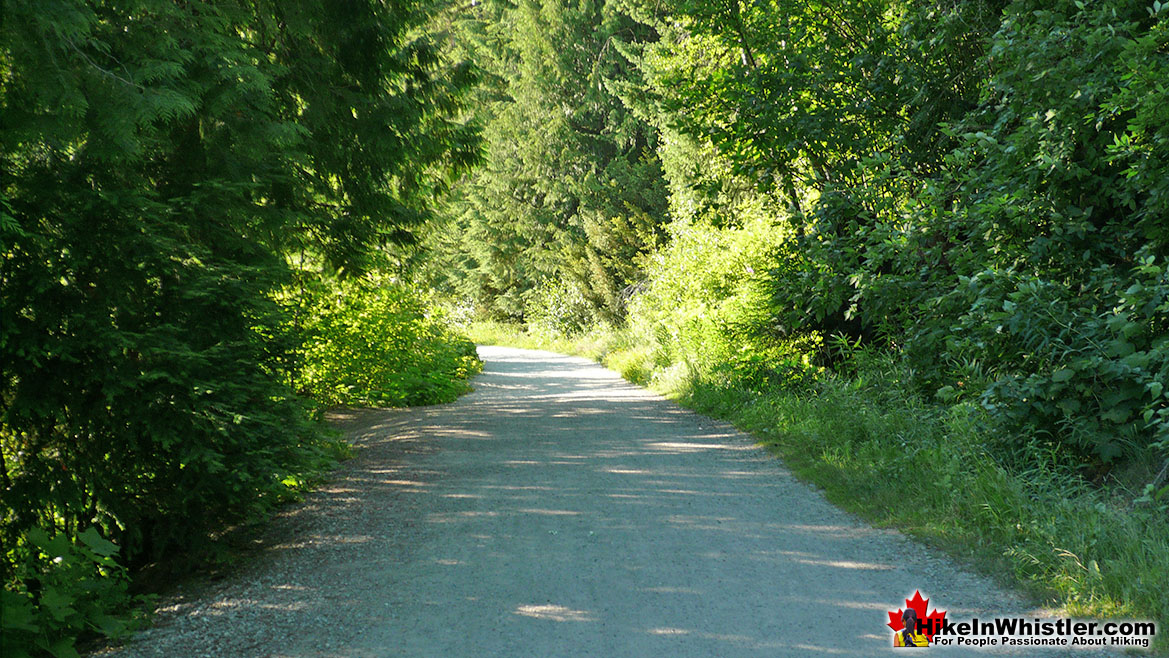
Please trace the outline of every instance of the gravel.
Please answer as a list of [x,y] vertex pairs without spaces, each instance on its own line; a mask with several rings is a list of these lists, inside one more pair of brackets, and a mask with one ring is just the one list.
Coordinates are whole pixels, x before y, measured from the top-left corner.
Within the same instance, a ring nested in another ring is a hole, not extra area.
[[124,647],[96,652],[104,658],[194,657],[567,656],[699,656],[872,655],[892,646],[887,611],[895,611],[918,589],[952,619],[1020,614],[1044,616],[1021,599],[892,530],[870,528],[832,505],[729,425],[693,414],[585,360],[537,351],[481,346],[487,366],[471,393],[448,405],[390,410],[346,410],[330,418],[357,446],[356,457],[342,465],[328,484],[278,515],[248,559],[223,579],[191,583],[161,599],[155,624]]

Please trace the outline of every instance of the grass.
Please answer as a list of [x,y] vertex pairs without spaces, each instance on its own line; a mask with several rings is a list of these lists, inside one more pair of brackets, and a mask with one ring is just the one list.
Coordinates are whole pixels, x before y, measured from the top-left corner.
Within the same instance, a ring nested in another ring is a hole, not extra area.
[[[568,352],[599,360],[634,382],[643,383],[697,411],[726,420],[751,433],[802,478],[821,487],[830,501],[878,526],[896,528],[1030,594],[1065,615],[1084,618],[1154,619],[1162,629],[1169,620],[1169,523],[1165,511],[1136,507],[1117,492],[1087,484],[1060,466],[1059,456],[1034,448],[1024,466],[1007,467],[1000,458],[1002,440],[995,437],[979,405],[968,402],[950,406],[925,403],[908,389],[906,377],[891,360],[877,360],[849,378],[826,373],[800,391],[778,385],[758,391],[720,377],[705,376],[682,364],[654,364],[651,349],[635,344],[624,333],[598,329],[575,340],[532,336],[510,326],[477,324],[469,331],[474,341]],[[1162,630],[1154,645],[1158,654],[1169,655],[1169,634]]]

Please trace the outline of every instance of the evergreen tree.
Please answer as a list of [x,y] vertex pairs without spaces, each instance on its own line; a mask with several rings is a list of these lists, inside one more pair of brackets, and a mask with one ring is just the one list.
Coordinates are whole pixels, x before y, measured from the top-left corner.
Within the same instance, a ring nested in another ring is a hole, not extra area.
[[[457,120],[471,71],[445,63],[428,26],[438,7],[424,1],[262,2],[18,0],[4,3],[0,23],[0,357],[0,536],[6,619],[50,593],[56,566],[45,558],[38,537],[90,538],[90,527],[120,546],[124,563],[140,564],[204,539],[210,529],[251,516],[275,499],[283,478],[319,460],[319,436],[288,386],[295,364],[288,358],[300,337],[274,296],[295,280],[290,261],[316,263],[320,271],[356,274],[370,268],[385,245],[408,242],[427,216],[432,195],[478,156],[475,129]],[[84,628],[94,621],[47,617],[41,633],[55,624]],[[103,567],[95,563],[89,573],[68,576],[97,578]]]
[[450,210],[466,260],[452,264],[467,270],[463,290],[491,306],[494,314],[522,318],[528,291],[542,281],[577,289],[599,317],[614,320],[622,315],[622,289],[639,279],[638,257],[657,242],[667,205],[653,130],[624,106],[613,85],[636,72],[614,45],[620,39],[651,39],[654,34],[601,2],[568,3],[552,0],[511,5],[488,2],[461,26],[461,41],[487,71],[484,95],[486,165],[464,184]]

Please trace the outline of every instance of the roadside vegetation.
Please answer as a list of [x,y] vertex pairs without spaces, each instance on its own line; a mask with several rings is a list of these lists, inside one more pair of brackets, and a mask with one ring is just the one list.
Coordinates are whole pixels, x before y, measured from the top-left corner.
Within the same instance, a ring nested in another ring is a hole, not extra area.
[[636,383],[646,385],[696,411],[729,421],[753,435],[804,480],[819,486],[830,501],[880,527],[894,527],[969,564],[1007,586],[1020,587],[1045,605],[1077,617],[1165,620],[1169,612],[1162,585],[1169,573],[1169,523],[1164,510],[1141,495],[1143,478],[1097,485],[1083,478],[1073,462],[1055,448],[1037,441],[1003,450],[1018,439],[996,425],[980,405],[969,401],[949,404],[926,400],[910,385],[912,375],[887,354],[848,346],[848,372],[817,371],[797,382],[778,378],[760,380],[758,373],[700,370],[691,363],[655,361],[655,350],[624,331],[602,328],[570,337],[528,331],[520,325],[484,322],[471,325],[469,333],[476,342],[558,351],[596,359]]
[[[899,2],[895,1],[731,3],[625,1],[586,5],[488,3],[461,27],[461,43],[488,72],[481,85],[487,162],[461,183],[432,242],[442,269],[428,281],[479,320],[471,329],[474,340],[535,346],[595,356],[629,377],[751,431],[836,502],[881,525],[895,526],[970,559],[1075,615],[1169,619],[1169,397],[1169,86],[1169,6],[1143,2]],[[626,249],[616,263],[590,256],[614,251]]]

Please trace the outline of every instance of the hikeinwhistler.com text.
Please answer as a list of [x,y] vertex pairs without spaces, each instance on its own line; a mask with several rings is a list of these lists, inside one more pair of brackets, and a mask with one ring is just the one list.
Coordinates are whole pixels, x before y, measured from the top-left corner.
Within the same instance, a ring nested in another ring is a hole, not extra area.
[[1129,647],[1148,648],[1156,634],[1156,623],[1152,621],[1106,621],[1076,620],[1068,618],[1054,619],[1030,619],[1019,617],[1005,617],[986,620],[953,621],[946,619],[919,620],[919,626],[927,633],[933,633],[933,645],[941,647],[949,646],[974,647],[1112,647]]

